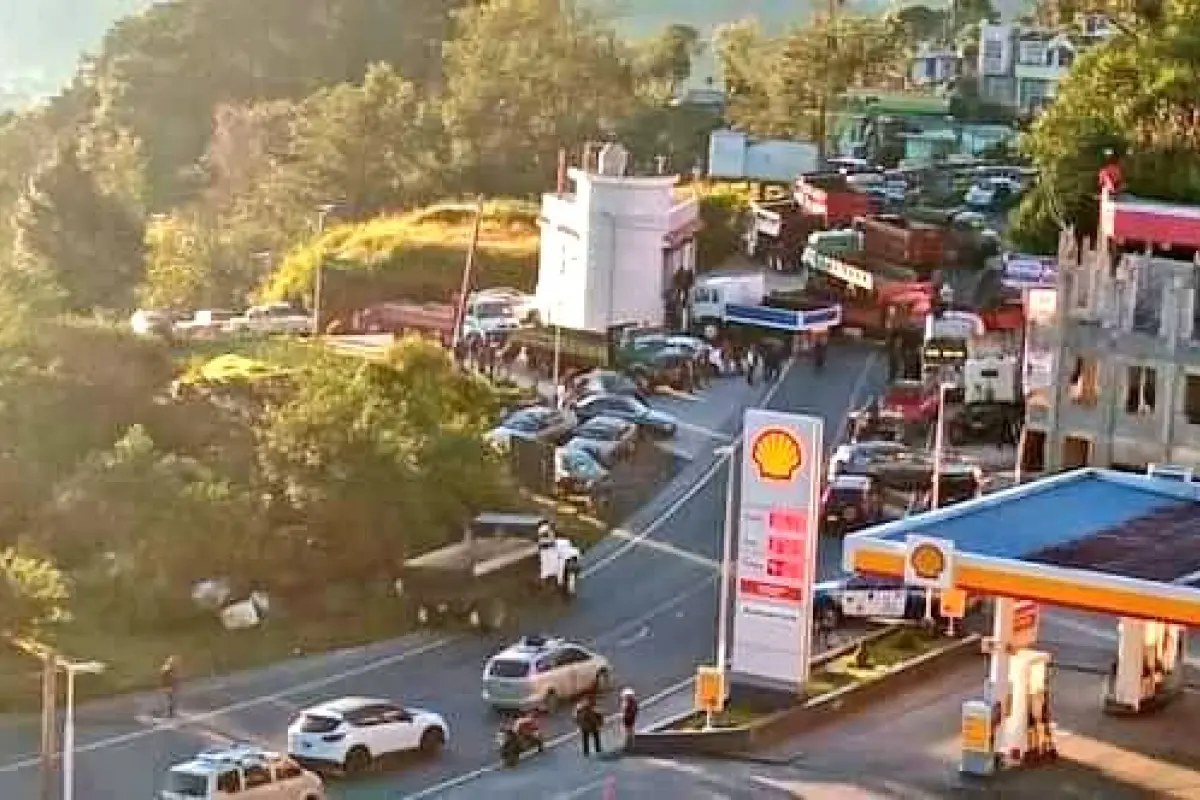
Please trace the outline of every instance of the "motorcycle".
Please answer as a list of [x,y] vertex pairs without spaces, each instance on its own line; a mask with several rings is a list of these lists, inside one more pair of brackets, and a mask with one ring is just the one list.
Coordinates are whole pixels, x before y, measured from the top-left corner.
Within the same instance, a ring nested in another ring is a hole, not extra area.
[[519,762],[521,755],[530,751],[542,752],[544,748],[544,742],[540,728],[535,718],[531,717],[524,717],[504,726],[496,735],[496,743],[499,750],[502,763],[507,767],[515,767]]

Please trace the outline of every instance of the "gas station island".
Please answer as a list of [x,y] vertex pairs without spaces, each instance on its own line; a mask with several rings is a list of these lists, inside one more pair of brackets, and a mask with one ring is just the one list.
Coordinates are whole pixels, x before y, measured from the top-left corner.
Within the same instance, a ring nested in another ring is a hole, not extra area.
[[1051,722],[1050,654],[1035,649],[1040,605],[1065,607],[1117,616],[1118,652],[1103,694],[1105,709],[1114,714],[1140,715],[1164,706],[1181,690],[1186,628],[1200,625],[1200,587],[1186,585],[1200,582],[1200,485],[1185,473],[1138,475],[1086,467],[873,528],[845,538],[844,565],[848,571],[894,578],[944,594],[994,598],[993,633],[984,644],[991,659],[981,698],[963,703],[961,771],[990,776],[1002,763],[1015,764],[1054,753]]

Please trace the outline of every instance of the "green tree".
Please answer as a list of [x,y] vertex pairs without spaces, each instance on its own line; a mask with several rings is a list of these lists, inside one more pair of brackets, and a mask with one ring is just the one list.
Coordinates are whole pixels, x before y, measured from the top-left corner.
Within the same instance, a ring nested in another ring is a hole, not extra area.
[[[1097,218],[1097,174],[1109,149],[1125,155],[1124,174],[1130,192],[1168,201],[1200,202],[1200,148],[1194,118],[1194,98],[1200,95],[1200,75],[1194,66],[1200,59],[1200,36],[1195,25],[1200,6],[1195,0],[1168,2],[1161,23],[1141,33],[1121,35],[1082,56],[1060,86],[1054,102],[1038,119],[1021,145],[1039,169],[1039,186],[1025,198],[1014,217],[1013,236],[1020,243],[1045,247],[1058,224],[1069,224],[1086,233],[1095,230]],[[1096,98],[1110,98],[1097,105]]]
[[102,308],[117,309],[127,308],[142,271],[142,223],[120,199],[101,192],[94,175],[81,165],[73,143],[67,141],[31,181],[19,203],[15,216],[16,232],[13,262],[2,281],[21,298],[42,307],[58,302],[67,310],[84,312]]
[[691,75],[693,59],[703,52],[704,44],[698,31],[693,26],[684,24],[671,24],[656,36],[640,44],[636,51],[636,63],[640,76],[663,86],[667,96],[674,96]]
[[260,260],[243,251],[215,221],[205,219],[198,213],[183,212],[152,219],[147,228],[144,279],[136,291],[140,307],[180,309],[203,307],[237,307],[244,304],[262,277],[263,270],[257,265]]
[[68,619],[69,589],[64,575],[51,563],[19,552],[12,548],[0,549],[0,634],[7,638],[40,637],[48,633],[58,624]]
[[446,45],[446,84],[444,113],[451,149],[448,165],[459,174],[463,186],[488,195],[536,193],[553,184],[559,148],[576,148],[610,128],[633,107],[634,71],[613,29],[599,21],[574,0],[496,0],[471,7],[459,13],[459,36]]

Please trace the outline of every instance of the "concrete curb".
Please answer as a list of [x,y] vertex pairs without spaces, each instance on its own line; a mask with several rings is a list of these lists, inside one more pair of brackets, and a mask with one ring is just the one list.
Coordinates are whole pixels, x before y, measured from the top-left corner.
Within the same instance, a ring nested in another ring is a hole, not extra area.
[[[696,730],[666,730],[692,716],[692,711],[664,721],[651,730],[637,733],[630,754],[645,756],[702,756],[756,760],[754,752],[809,731],[863,707],[881,696],[904,690],[917,683],[955,668],[980,654],[980,635],[971,635],[892,667],[890,672],[871,682],[854,684],[808,700],[795,707],[776,712],[747,725],[710,731]],[[816,666],[843,656],[863,642],[882,637],[895,629],[887,628],[824,654],[812,663]],[[778,763],[774,759],[763,763]]]

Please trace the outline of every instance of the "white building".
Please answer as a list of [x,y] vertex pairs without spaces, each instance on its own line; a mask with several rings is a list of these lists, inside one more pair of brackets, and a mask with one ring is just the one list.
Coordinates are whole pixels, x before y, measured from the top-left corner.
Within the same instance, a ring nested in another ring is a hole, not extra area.
[[1053,99],[1061,82],[1068,74],[1078,54],[1088,47],[1111,35],[1112,29],[1105,18],[1099,15],[1085,15],[1078,20],[1078,33],[1059,30],[1027,29],[1016,25],[985,23],[980,27],[979,59],[978,68],[980,96],[986,101],[1009,107],[1023,113],[1035,112]]
[[944,85],[958,77],[960,62],[959,54],[952,48],[925,43],[921,43],[910,64],[910,81],[912,85],[923,88]]
[[618,145],[608,145],[601,154],[597,172],[574,169],[567,171],[572,186],[567,192],[544,194],[539,222],[541,230],[539,275],[536,290],[537,305],[545,322],[569,328],[602,331],[614,325],[634,323],[658,326],[664,323],[664,306],[676,271],[695,269],[696,254],[694,237],[699,228],[699,209],[696,199],[677,200],[674,188],[679,176],[627,176],[625,151]]

